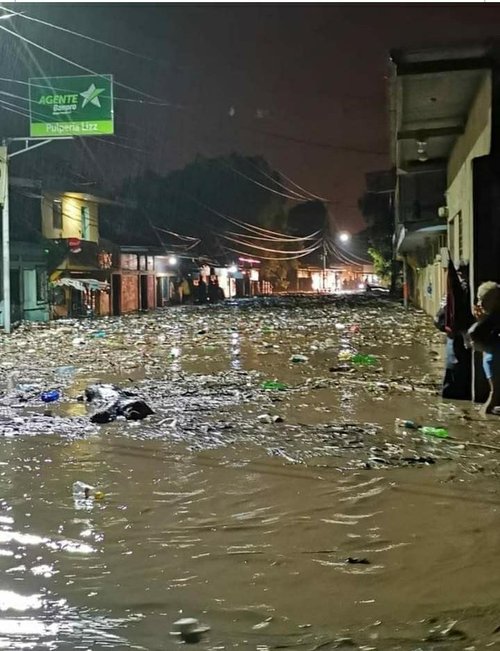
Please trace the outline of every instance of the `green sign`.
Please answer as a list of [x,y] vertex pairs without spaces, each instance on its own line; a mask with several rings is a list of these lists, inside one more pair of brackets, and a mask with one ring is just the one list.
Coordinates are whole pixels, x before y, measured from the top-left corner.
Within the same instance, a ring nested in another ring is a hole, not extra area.
[[108,135],[114,133],[113,102],[113,83],[111,75],[87,75],[83,76],[41,78],[29,78],[30,102],[30,136],[35,137],[48,137]]

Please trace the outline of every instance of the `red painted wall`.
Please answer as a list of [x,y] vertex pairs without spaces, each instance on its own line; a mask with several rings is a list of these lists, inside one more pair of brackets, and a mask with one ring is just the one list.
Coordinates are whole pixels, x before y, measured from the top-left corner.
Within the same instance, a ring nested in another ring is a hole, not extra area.
[[130,275],[122,274],[121,301],[121,313],[123,314],[136,311],[139,309],[139,299],[138,282],[139,280],[137,275]]
[[151,310],[156,308],[156,277],[152,275],[148,275],[148,308]]

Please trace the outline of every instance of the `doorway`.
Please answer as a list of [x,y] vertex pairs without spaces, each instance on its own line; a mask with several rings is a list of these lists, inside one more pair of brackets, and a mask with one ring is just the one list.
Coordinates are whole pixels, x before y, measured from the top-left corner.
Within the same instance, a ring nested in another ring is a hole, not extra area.
[[121,311],[121,274],[112,274],[112,315],[116,316],[120,315]]
[[148,275],[140,275],[140,310],[144,311],[148,310]]
[[163,307],[167,305],[169,301],[169,278],[164,276],[157,278],[157,307]]

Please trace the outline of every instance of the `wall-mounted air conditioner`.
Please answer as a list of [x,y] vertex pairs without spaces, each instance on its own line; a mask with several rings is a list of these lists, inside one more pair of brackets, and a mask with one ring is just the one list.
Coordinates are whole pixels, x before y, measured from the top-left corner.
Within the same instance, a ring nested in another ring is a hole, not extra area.
[[442,206],[438,208],[438,216],[441,218],[447,219],[449,214],[448,207],[446,206]]

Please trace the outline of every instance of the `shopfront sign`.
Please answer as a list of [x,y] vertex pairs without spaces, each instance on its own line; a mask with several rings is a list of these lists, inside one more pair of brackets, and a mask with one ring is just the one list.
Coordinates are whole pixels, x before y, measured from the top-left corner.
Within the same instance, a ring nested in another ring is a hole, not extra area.
[[113,88],[112,75],[86,75],[66,77],[29,78],[30,104],[30,137],[53,137],[110,135],[114,133]]

